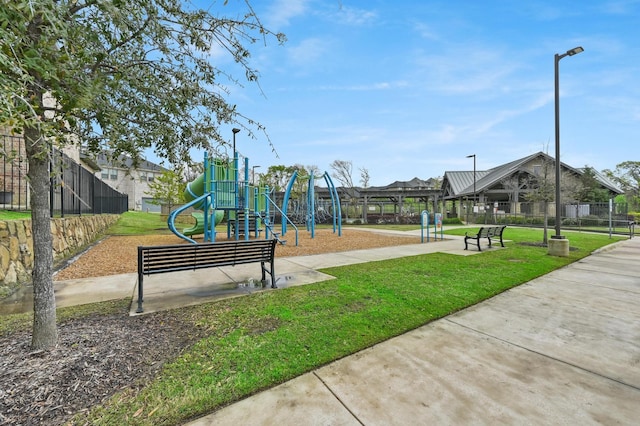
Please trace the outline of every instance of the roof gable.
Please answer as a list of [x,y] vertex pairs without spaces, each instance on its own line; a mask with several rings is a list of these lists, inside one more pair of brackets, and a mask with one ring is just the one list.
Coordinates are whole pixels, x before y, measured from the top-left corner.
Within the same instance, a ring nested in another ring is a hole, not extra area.
[[[105,168],[117,168],[129,170],[134,169],[133,165],[134,163],[133,159],[129,156],[121,155],[114,161],[105,153],[99,153],[96,159],[99,166]],[[135,170],[139,170],[159,172],[165,172],[167,169],[163,167],[145,159],[139,159]]]
[[[485,171],[476,171],[475,176],[475,192],[481,192],[489,189],[501,181],[511,176],[515,173],[521,170],[526,170],[527,166],[538,159],[544,162],[548,162],[555,164],[554,158],[541,151],[530,155],[493,168]],[[448,197],[468,196],[474,193],[474,171],[447,171],[444,176],[443,187],[448,193]],[[596,177],[604,187],[613,192],[622,193],[624,192],[612,182],[600,173],[594,170]],[[577,169],[561,162],[561,167],[565,170],[573,173],[577,175],[582,175],[585,169]]]

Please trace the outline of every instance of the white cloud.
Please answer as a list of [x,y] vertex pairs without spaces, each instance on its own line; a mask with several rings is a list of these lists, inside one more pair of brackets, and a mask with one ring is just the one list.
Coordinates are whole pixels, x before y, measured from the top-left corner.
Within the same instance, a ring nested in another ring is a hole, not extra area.
[[348,85],[342,86],[338,85],[324,86],[317,87],[317,90],[326,91],[372,91],[389,90],[402,88],[410,86],[407,81],[391,81],[389,82],[381,82],[359,85]]
[[304,14],[307,10],[308,0],[276,0],[269,8],[266,14],[266,21],[268,26],[277,30],[280,30],[290,24],[291,19]]
[[611,14],[620,15],[624,15],[632,13],[634,8],[638,7],[640,4],[640,0],[614,0],[605,2],[601,5],[600,5],[599,9],[606,13]]
[[374,11],[367,10],[344,6],[343,5],[335,15],[341,23],[348,25],[356,26],[360,26],[368,24],[373,22],[377,20],[378,14]]
[[289,47],[287,50],[289,58],[293,65],[306,67],[311,65],[324,55],[329,50],[330,42],[320,38],[309,38],[301,41],[297,46]]
[[414,31],[418,33],[419,36],[424,39],[436,41],[440,40],[440,36],[426,23],[422,22],[418,22],[413,25]]
[[456,51],[448,51],[446,55],[430,55],[422,57],[416,60],[421,72],[427,76],[423,79],[430,90],[446,93],[459,94],[465,94],[493,90],[498,87],[503,86],[506,79],[518,66],[514,63],[498,55],[495,51],[467,49],[463,49]]

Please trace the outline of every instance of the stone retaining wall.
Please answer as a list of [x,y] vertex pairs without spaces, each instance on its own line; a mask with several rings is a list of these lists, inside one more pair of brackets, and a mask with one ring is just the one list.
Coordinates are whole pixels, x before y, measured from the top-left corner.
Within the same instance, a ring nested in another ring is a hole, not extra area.
[[[10,221],[0,221],[0,297],[10,294],[21,285],[31,283],[31,274],[33,266],[33,244],[31,224],[31,220],[12,220]],[[51,230],[53,237],[53,247],[54,261],[61,260],[94,241],[101,234],[118,220],[119,215],[95,215],[89,216],[51,219]]]

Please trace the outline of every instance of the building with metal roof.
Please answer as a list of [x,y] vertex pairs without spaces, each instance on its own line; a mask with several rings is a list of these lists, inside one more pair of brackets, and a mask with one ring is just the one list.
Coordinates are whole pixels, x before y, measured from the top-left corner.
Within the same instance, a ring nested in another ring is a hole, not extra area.
[[[446,171],[443,178],[442,187],[442,193],[445,201],[452,201],[455,209],[455,203],[459,203],[462,207],[467,202],[482,206],[491,206],[498,202],[506,210],[513,212],[519,211],[517,204],[528,201],[526,196],[533,191],[542,180],[554,181],[555,175],[555,159],[544,152],[539,152],[488,170],[464,171]],[[579,178],[585,173],[585,168],[575,168],[561,162],[562,179],[564,184],[567,188],[578,185]],[[623,190],[600,173],[591,169],[597,181],[601,184],[602,188],[608,191],[611,197],[623,194]],[[565,189],[565,193],[570,192]]]

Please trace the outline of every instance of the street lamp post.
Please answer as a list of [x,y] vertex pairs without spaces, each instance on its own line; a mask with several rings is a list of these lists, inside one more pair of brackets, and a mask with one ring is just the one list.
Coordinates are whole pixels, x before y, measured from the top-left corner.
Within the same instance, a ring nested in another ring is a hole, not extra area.
[[233,135],[233,157],[235,160],[236,150],[236,134],[241,131],[239,130],[241,129],[235,128],[232,129]]
[[472,158],[473,156],[473,203],[475,207],[476,201],[476,154],[472,154],[465,157],[468,158]]
[[561,209],[560,204],[561,200],[560,179],[561,170],[560,153],[560,125],[559,102],[559,62],[563,57],[575,55],[584,51],[583,47],[579,46],[561,54],[555,54],[554,60],[555,94],[555,167],[556,171],[555,182],[555,202],[556,206],[555,227],[555,236],[552,236],[553,239],[561,239],[565,238],[561,234]]
[[563,57],[575,55],[584,51],[582,47],[578,46],[562,54],[555,54],[554,59],[555,113],[555,207],[555,235],[551,237],[548,243],[548,253],[551,255],[566,257],[569,255],[569,242],[565,237],[561,235],[561,187],[560,189],[561,175],[560,144],[560,126],[559,103],[559,62]]
[[252,167],[252,185],[255,186],[255,169],[262,167],[259,165],[255,165],[253,166]]

